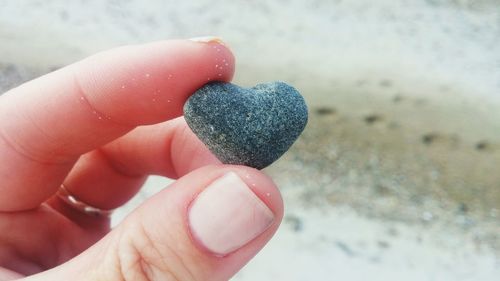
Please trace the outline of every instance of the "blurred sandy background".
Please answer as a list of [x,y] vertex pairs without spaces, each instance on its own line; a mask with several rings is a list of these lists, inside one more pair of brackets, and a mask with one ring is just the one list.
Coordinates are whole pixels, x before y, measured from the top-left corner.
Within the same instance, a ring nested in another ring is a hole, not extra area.
[[[303,93],[310,107],[310,122],[304,134],[286,155],[267,170],[280,186],[285,199],[286,215],[283,225],[274,240],[233,280],[499,280],[500,271],[500,152],[500,0],[414,0],[218,1],[199,0],[193,1],[0,1],[0,93],[24,81],[101,50],[120,45],[172,38],[186,38],[204,35],[219,35],[227,41],[237,58],[235,83],[249,86],[262,81],[281,80],[291,83]],[[114,217],[115,223],[144,199],[168,184],[168,180],[153,176],[140,195]]]

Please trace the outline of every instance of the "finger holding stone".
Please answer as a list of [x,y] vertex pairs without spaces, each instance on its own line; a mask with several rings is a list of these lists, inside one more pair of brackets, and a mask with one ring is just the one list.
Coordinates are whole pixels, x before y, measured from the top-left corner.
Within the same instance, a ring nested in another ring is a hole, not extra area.
[[217,164],[222,164],[208,149],[191,130],[186,123],[184,117],[177,118],[160,124],[139,127],[120,138],[103,147],[102,150],[114,164],[119,169],[127,174],[132,174],[136,173],[158,175],[175,179],[203,166]]
[[283,203],[278,190],[272,180],[257,170],[239,166],[220,165],[200,168],[182,177],[170,186],[147,200],[99,242],[69,262],[53,269],[30,277],[26,280],[205,280],[209,281],[228,280],[247,263],[269,240],[278,228],[283,216]]
[[[0,211],[13,211],[34,208],[51,196],[57,189],[80,155],[88,152],[125,134],[136,126],[157,123],[179,116],[182,112],[182,107],[188,96],[209,80],[230,80],[234,70],[234,58],[227,48],[216,42],[200,43],[184,40],[158,42],[144,45],[124,47],[101,53],[25,84],[6,93],[0,99],[0,133],[0,172],[3,195],[0,199]],[[221,69],[214,66],[223,60],[229,64]]]
[[[187,126],[184,118],[180,117],[160,124],[139,127],[118,139],[98,150],[93,151],[82,156],[64,181],[65,187],[71,194],[87,204],[98,208],[107,210],[116,208],[124,204],[136,194],[144,182],[146,176],[152,174],[176,178],[184,175],[200,167],[221,163],[192,132]],[[60,204],[59,199],[49,201],[52,206],[77,222],[84,221],[79,216],[75,216]]]

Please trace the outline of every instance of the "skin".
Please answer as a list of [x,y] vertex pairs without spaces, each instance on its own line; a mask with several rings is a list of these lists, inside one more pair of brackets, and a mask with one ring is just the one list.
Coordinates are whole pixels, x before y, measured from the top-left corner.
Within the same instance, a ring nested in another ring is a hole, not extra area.
[[[123,47],[98,54],[27,83],[0,96],[0,190],[0,281],[29,276],[25,280],[227,280],[245,265],[267,242],[277,230],[283,214],[282,200],[274,182],[261,172],[249,167],[222,165],[190,131],[181,115],[184,102],[194,91],[210,80],[230,81],[234,71],[234,58],[229,49],[219,42],[193,42],[186,39]],[[274,223],[259,236],[231,254],[221,257],[208,252],[191,237],[186,217],[191,200],[209,184],[229,171],[236,172],[275,215]],[[90,217],[70,207],[54,195],[62,183],[80,200],[102,209],[117,209],[138,192],[146,177],[152,174],[179,179],[175,183],[146,201],[117,227],[111,230],[109,217]],[[214,67],[221,59],[229,63],[223,70]]]

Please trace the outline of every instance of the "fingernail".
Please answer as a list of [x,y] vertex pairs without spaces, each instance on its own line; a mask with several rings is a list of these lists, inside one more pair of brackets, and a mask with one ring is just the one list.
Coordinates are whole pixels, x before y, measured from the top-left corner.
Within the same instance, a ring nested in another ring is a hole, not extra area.
[[226,45],[224,41],[220,38],[215,36],[201,36],[203,37],[198,37],[190,38],[189,40],[194,42],[205,43],[218,43],[224,45]]
[[274,219],[274,214],[253,192],[237,174],[233,172],[229,172],[209,185],[203,192],[201,192],[193,202],[189,211],[189,224],[193,237],[212,253],[223,256],[240,248],[258,236],[268,228],[272,223]]

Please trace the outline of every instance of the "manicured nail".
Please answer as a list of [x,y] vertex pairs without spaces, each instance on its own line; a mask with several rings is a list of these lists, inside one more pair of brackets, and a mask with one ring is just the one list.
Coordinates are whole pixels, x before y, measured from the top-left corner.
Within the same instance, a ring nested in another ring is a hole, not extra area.
[[207,249],[214,254],[223,256],[240,248],[258,236],[268,228],[272,223],[274,219],[274,214],[253,192],[237,174],[233,172],[229,172],[209,185],[204,191],[199,194],[192,204],[189,213],[189,223],[192,235]]
[[197,37],[191,38],[189,40],[194,42],[205,43],[220,43],[218,44],[226,45],[224,41],[220,38],[215,36],[205,36],[201,37]]

